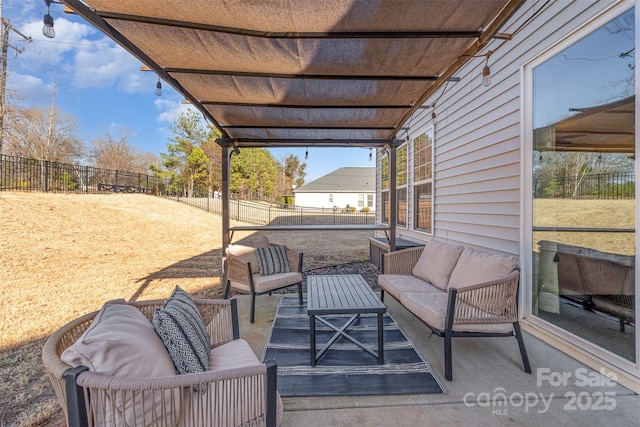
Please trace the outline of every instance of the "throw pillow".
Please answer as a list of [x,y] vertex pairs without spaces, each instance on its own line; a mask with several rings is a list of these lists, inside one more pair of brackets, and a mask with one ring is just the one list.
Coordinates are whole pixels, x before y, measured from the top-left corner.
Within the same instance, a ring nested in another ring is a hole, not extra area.
[[162,308],[156,310],[153,317],[153,325],[157,333],[167,350],[179,374],[202,372],[207,371],[210,352],[210,338],[198,309],[190,295],[177,286],[172,295],[165,303]]
[[[118,377],[160,377],[176,375],[176,371],[172,360],[148,319],[136,308],[121,300],[108,302],[96,315],[88,329],[69,347],[61,354],[61,360],[71,366],[88,366],[91,372]],[[172,396],[171,391],[160,394],[145,393],[144,402],[138,399],[134,402],[131,394],[123,393],[116,396],[114,403],[117,413],[103,410],[111,405],[111,397],[107,396],[105,405],[97,405],[95,414],[97,425],[145,425],[149,425],[155,417],[160,416],[158,408],[166,408],[171,413],[178,408],[180,396]]]
[[413,275],[443,290],[446,290],[451,275],[464,248],[460,246],[444,243],[432,238],[426,245],[412,271]]
[[474,249],[470,247],[466,247],[460,256],[458,263],[451,274],[448,288],[454,287],[460,289],[472,285],[499,279],[511,274],[517,266],[517,259],[512,256],[497,255]]
[[269,247],[262,247],[256,248],[256,257],[257,257],[260,274],[263,276],[282,273],[286,273],[291,272],[286,254],[286,246],[271,246]]

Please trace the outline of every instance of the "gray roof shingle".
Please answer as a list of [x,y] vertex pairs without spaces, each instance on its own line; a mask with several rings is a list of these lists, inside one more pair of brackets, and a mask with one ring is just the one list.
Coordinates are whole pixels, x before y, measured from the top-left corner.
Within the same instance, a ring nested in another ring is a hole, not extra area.
[[295,190],[296,193],[336,193],[343,192],[358,193],[375,192],[375,167],[343,167],[306,184]]

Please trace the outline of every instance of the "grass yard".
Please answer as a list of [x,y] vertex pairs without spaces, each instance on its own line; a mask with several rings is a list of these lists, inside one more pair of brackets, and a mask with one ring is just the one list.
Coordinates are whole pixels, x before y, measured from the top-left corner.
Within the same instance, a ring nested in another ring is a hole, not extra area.
[[[177,285],[198,297],[220,297],[221,251],[221,217],[197,208],[152,196],[136,194],[90,195],[0,192],[0,219],[3,232],[0,241],[0,285],[3,303],[0,307],[0,426],[64,426],[64,417],[41,363],[41,348],[47,336],[72,319],[98,309],[108,300],[119,298],[130,300],[166,298]],[[368,260],[368,232],[343,233],[339,232],[299,233],[272,232],[268,236],[270,240],[303,251],[305,255],[304,269]],[[236,240],[250,233],[235,233]]]
[[[574,200],[552,199],[535,199],[533,205],[533,216],[534,226],[549,227],[555,226],[562,227],[604,228],[635,228],[635,200]],[[635,233],[583,232],[535,232],[533,240],[535,251],[539,240],[547,240],[596,249],[601,251],[629,255],[635,255]]]

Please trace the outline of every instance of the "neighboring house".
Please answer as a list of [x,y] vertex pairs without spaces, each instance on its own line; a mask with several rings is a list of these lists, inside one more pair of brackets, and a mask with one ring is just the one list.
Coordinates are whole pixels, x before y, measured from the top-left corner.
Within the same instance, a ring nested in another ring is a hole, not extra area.
[[333,208],[343,209],[348,205],[355,208],[359,211],[366,207],[371,211],[375,210],[375,193],[376,167],[343,167],[306,184],[295,190],[295,204],[302,207]]
[[[635,147],[638,134],[636,100],[636,21],[634,1],[583,0],[579,1],[526,2],[501,29],[505,37],[494,40],[471,61],[458,70],[450,81],[425,101],[408,122],[408,133],[396,136],[408,141],[396,150],[398,226],[397,237],[424,242],[434,239],[519,256],[521,271],[520,308],[524,316],[523,329],[596,369],[605,369],[636,392],[640,391],[640,371],[636,349],[640,347],[640,340],[635,331],[635,305],[638,283],[635,273],[636,212],[640,211],[635,196]],[[389,222],[389,150],[377,150],[377,222]],[[617,167],[626,177],[616,182],[606,176],[601,162]],[[596,208],[590,221],[575,222],[569,214]],[[600,190],[608,187],[612,192],[603,196],[590,189],[577,189],[597,178]],[[581,291],[563,289],[563,280],[574,280]],[[575,176],[560,175],[558,165],[578,172]],[[482,85],[483,77],[490,77],[490,85]],[[590,280],[596,290],[585,290]],[[574,257],[574,265],[562,260]],[[593,200],[601,200],[599,209]]]

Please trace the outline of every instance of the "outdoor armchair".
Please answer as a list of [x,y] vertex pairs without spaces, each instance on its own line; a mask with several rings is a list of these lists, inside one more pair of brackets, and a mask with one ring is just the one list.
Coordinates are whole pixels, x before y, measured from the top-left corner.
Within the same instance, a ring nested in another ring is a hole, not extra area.
[[[91,370],[84,366],[73,367],[63,362],[65,351],[77,343],[90,341],[86,332],[95,325],[94,331],[104,320],[107,306],[114,303],[120,312],[113,313],[111,320],[116,322],[125,308],[131,312],[131,306],[137,308],[144,316],[137,315],[143,322],[152,320],[155,311],[163,306],[164,300],[127,303],[123,300],[106,303],[104,309],[83,316],[62,327],[47,340],[43,348],[43,364],[65,413],[69,426],[216,426],[240,425],[273,426],[279,424],[282,414],[282,404],[276,389],[276,362],[260,363],[246,341],[239,339],[236,301],[232,300],[196,300],[195,301],[210,339],[211,351],[208,370],[196,373],[176,374],[176,369],[169,358],[169,372],[155,376],[144,376],[139,372],[148,372],[150,365],[158,366],[168,356],[155,347],[145,355],[131,354],[131,336],[119,351],[112,343],[114,336],[109,326],[105,332],[112,335],[101,341],[100,346],[107,340],[110,352],[120,352],[117,357],[107,352],[93,355]],[[100,374],[96,366],[109,359],[117,361],[122,358],[126,369],[133,373],[127,376]],[[132,337],[145,345],[158,337],[146,336],[148,330],[154,332],[153,325],[148,329],[144,324],[143,333]],[[123,319],[122,335],[131,334],[133,322]]]
[[257,295],[268,293],[294,285],[297,285],[300,306],[303,302],[302,289],[302,275],[303,253],[297,252],[284,246],[269,243],[268,239],[262,235],[241,240],[229,246],[226,251],[225,270],[226,281],[223,298],[229,298],[230,288],[240,293],[251,295],[250,323],[254,323],[255,317],[255,299]]

